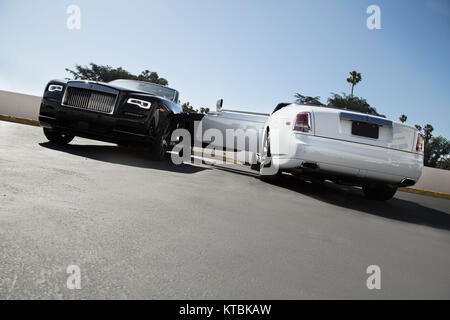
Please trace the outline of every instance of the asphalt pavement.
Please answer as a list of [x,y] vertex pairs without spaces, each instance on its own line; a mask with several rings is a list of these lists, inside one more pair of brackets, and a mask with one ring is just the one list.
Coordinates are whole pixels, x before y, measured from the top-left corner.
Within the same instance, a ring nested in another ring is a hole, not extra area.
[[[77,138],[68,146],[60,147],[47,143],[41,128],[0,121],[0,299],[302,299],[381,299],[450,298],[450,200],[434,198],[400,192],[389,202],[376,202],[365,199],[360,189],[327,183],[322,186],[315,186],[290,176],[275,184],[262,183],[251,170],[235,165],[184,164],[179,166],[151,161],[144,150],[128,149],[105,143]],[[368,290],[367,285],[367,267],[373,265],[380,266],[381,289]],[[79,266],[81,289],[70,290],[67,286],[69,265]]]

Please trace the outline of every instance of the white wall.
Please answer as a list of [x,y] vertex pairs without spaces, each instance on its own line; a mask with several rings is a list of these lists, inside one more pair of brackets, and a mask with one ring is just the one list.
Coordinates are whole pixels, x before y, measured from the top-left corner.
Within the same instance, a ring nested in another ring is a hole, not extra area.
[[38,120],[39,110],[42,97],[15,93],[6,91],[0,91],[0,114],[12,116],[25,119]]
[[428,167],[424,167],[422,175],[419,181],[413,188],[415,188],[432,191],[445,193],[450,195],[450,170],[445,170]]

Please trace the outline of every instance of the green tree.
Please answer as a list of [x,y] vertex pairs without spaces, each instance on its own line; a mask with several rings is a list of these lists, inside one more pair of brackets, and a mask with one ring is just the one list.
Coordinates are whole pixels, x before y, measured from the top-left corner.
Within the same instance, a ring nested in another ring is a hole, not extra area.
[[87,80],[103,82],[108,82],[119,79],[127,79],[143,81],[154,83],[161,85],[168,86],[168,82],[165,78],[160,78],[157,72],[152,72],[148,70],[143,71],[138,75],[134,75],[129,72],[121,67],[116,68],[106,65],[99,65],[91,62],[89,66],[75,65],[75,71],[67,68],[65,70],[72,75],[74,80]]
[[450,152],[450,142],[442,136],[432,137],[425,146],[424,163],[426,166],[435,167],[439,167],[442,162],[448,161],[447,157]]
[[297,93],[293,96],[297,99],[294,101],[298,104],[307,105],[305,104],[314,105],[318,105],[323,106],[323,105],[320,101],[320,96],[313,97],[309,96],[305,96],[299,93]]
[[186,102],[182,104],[182,108],[183,112],[188,113],[198,113],[198,110],[194,109],[193,106],[191,106],[189,102]]
[[353,71],[349,73],[351,77],[347,78],[347,82],[348,82],[352,85],[351,88],[351,95],[349,96],[353,97],[353,94],[354,88],[362,79],[361,73],[360,73],[356,71]]
[[450,170],[450,156],[447,156],[445,157],[437,163],[439,164],[436,166],[441,169]]
[[450,170],[450,162],[449,158],[450,148],[450,142],[445,138],[441,136],[433,137],[433,133],[434,129],[432,125],[428,124],[422,128],[419,124],[414,126],[423,134],[424,142],[424,166],[435,167]]
[[141,74],[137,76],[137,80],[142,81],[144,81],[154,83],[161,85],[166,86],[168,85],[168,81],[166,79],[162,78],[160,78],[157,72],[152,72],[148,70],[144,70],[146,71],[141,72]]
[[434,130],[433,126],[429,124],[428,124],[423,128],[424,140],[425,144],[426,144],[430,141],[433,136],[432,133]]
[[[189,102],[186,102],[182,104],[182,108],[183,112],[188,113],[199,113],[199,110],[194,108]],[[210,109],[208,108],[201,107],[200,109],[200,113],[205,114],[209,113]]]
[[328,106],[337,108],[360,112],[364,113],[378,116],[385,117],[384,115],[378,113],[376,109],[370,106],[365,99],[358,97],[350,96],[343,93],[340,95],[335,93],[331,93],[331,97],[328,100]]
[[432,159],[432,154],[436,152],[433,151],[433,147],[430,143],[433,137],[432,133],[434,130],[433,126],[429,124],[425,125],[425,126],[422,131],[424,140],[424,165],[427,166],[435,167],[436,165],[435,161],[430,161],[431,157]]
[[407,116],[404,114],[402,114],[399,118],[399,120],[403,123],[407,121]]

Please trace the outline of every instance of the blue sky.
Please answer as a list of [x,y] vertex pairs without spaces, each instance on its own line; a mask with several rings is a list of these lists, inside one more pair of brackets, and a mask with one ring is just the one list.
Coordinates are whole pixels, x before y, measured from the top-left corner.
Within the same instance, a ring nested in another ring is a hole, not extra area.
[[[168,79],[171,87],[180,90],[182,102],[188,101],[196,107],[213,107],[218,98],[225,98],[225,107],[253,111],[270,112],[277,103],[293,101],[295,92],[321,97],[325,103],[331,92],[349,92],[350,87],[346,80],[349,71],[356,70],[362,73],[363,80],[355,89],[355,95],[362,96],[381,113],[396,119],[403,113],[408,114],[408,124],[433,124],[436,134],[450,138],[450,80],[450,0],[413,1],[409,0],[370,1],[360,0],[299,1],[233,0],[90,1],[79,0],[63,1],[40,1],[0,0],[0,89],[40,95],[46,82],[51,79],[67,77],[66,67],[93,62],[124,68],[134,73],[149,69]],[[366,26],[366,7],[376,3],[381,9],[381,30],[369,30]],[[69,30],[66,26],[68,15],[65,9],[73,3],[81,8],[81,30]]]

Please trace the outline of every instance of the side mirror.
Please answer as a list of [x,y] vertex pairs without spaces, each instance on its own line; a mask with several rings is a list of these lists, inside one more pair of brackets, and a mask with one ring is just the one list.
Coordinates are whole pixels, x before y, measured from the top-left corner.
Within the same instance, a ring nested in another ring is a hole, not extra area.
[[223,103],[223,99],[221,99],[217,101],[216,106],[216,111],[218,111],[218,112],[222,110]]

